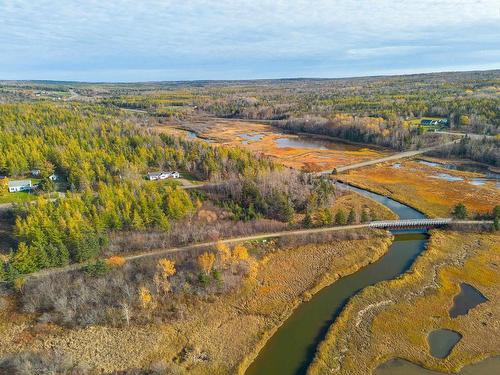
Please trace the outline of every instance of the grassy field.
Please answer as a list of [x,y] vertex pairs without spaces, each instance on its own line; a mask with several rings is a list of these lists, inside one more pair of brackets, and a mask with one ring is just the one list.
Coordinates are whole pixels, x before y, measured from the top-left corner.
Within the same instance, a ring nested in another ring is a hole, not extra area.
[[158,321],[149,325],[118,328],[95,326],[83,329],[68,329],[36,323],[36,317],[15,313],[9,305],[0,311],[0,354],[25,350],[44,351],[51,349],[62,350],[80,363],[108,372],[148,366],[152,363],[163,363],[167,373],[185,374],[233,374],[244,369],[274,331],[291,313],[298,304],[340,277],[351,273],[382,256],[388,249],[391,239],[383,232],[378,232],[377,236],[371,239],[342,241],[321,245],[310,245],[281,250],[276,248],[259,260],[259,269],[256,280],[248,281],[237,291],[229,294],[196,299],[186,298],[182,306],[179,319],[165,322]]
[[[469,182],[473,178],[482,176],[477,173],[449,170],[429,166],[413,161],[399,162],[400,168],[395,168],[392,163],[387,163],[368,168],[353,170],[338,176],[341,180],[372,191],[388,196],[418,209],[432,217],[448,217],[452,208],[459,203],[464,203],[468,209],[469,213],[484,213],[491,212],[492,208],[500,202],[500,190],[496,188],[494,181],[487,181],[483,186],[475,186]],[[445,173],[451,176],[464,179],[462,181],[448,181],[430,177],[439,173]]]
[[30,201],[36,199],[36,195],[29,192],[22,192],[10,193],[6,191],[7,192],[1,192],[0,195],[0,204],[9,203],[21,203]]
[[[428,249],[418,258],[411,271],[398,279],[381,283],[366,289],[349,303],[320,346],[315,359],[307,374],[368,374],[374,368],[391,358],[402,358],[434,370],[455,372],[463,366],[500,353],[500,327],[498,323],[500,316],[500,273],[498,269],[500,262],[500,249],[498,245],[500,238],[498,234],[433,231]],[[430,355],[427,340],[428,332],[441,328],[453,329],[464,336],[446,359],[437,359]],[[458,294],[462,281],[471,284],[490,300],[477,306],[466,315],[451,319],[448,312],[452,305],[454,296]]]

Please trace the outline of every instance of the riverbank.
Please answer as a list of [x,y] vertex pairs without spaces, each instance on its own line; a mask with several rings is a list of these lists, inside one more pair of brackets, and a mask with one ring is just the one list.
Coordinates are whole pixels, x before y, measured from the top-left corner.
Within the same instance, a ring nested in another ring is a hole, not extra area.
[[152,364],[165,367],[169,372],[197,374],[222,374],[242,372],[271,335],[304,300],[339,278],[352,273],[385,254],[391,241],[386,232],[372,231],[374,236],[368,239],[350,240],[339,240],[326,244],[299,246],[286,249],[275,248],[259,260],[259,270],[255,281],[246,283],[234,293],[184,301],[180,318],[170,322],[158,322],[146,326],[113,327],[94,326],[82,329],[71,329],[37,323],[38,317],[15,313],[12,305],[0,310],[0,326],[3,332],[0,336],[0,356],[9,352],[58,350],[64,352],[78,363],[107,372],[138,368],[146,368]]
[[[307,374],[367,374],[380,364],[392,358],[402,358],[431,369],[447,372],[456,372],[463,366],[500,353],[500,327],[498,323],[500,316],[500,273],[497,266],[500,262],[499,235],[486,233],[466,233],[433,231],[428,248],[417,260],[411,270],[399,279],[383,282],[365,290],[351,300],[330,330],[317,352]],[[429,354],[427,336],[430,331],[443,328],[459,332],[463,337],[447,358],[438,360]],[[463,316],[451,319],[449,312],[454,298],[460,291],[460,285],[464,282],[472,285],[488,298],[488,302],[480,304]]]
[[464,203],[470,214],[484,214],[490,212],[500,199],[500,192],[494,181],[473,180],[481,175],[471,172],[446,170],[438,167],[434,167],[415,161],[408,160],[397,163],[386,163],[367,168],[363,168],[338,175],[337,178],[349,184],[383,195],[390,197],[395,200],[409,205],[423,212],[430,217],[448,217],[453,207],[459,203]]

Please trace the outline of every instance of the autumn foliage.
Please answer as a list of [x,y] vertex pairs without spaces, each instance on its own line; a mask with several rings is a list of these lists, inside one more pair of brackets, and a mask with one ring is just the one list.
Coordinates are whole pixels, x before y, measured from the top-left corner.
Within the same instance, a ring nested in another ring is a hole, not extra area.
[[106,260],[107,265],[111,267],[122,267],[125,263],[126,262],[125,258],[124,258],[120,256],[112,256]]
[[203,273],[207,275],[212,271],[214,263],[215,263],[215,256],[213,253],[205,252],[197,258],[197,262],[200,269]]
[[248,253],[247,249],[242,245],[239,244],[235,246],[233,250],[233,259],[237,261],[243,260],[247,260],[249,256]]
[[139,303],[142,309],[147,310],[152,309],[154,306],[154,300],[152,295],[150,291],[147,287],[140,287],[139,290]]

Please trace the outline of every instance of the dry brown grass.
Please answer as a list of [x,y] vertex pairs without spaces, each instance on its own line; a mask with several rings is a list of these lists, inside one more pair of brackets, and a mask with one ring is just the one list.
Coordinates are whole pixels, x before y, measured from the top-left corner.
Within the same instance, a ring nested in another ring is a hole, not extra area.
[[445,170],[427,166],[414,161],[401,162],[401,169],[393,168],[391,163],[382,164],[374,167],[358,169],[338,176],[342,180],[355,185],[396,199],[420,210],[432,217],[448,217],[453,206],[459,203],[464,203],[468,209],[470,213],[486,213],[491,211],[494,206],[500,202],[500,193],[491,180],[482,186],[475,186],[466,181],[456,181],[452,182],[428,177],[437,173],[445,173],[455,176],[470,178],[478,176],[478,174],[467,172]]
[[[332,142],[332,145],[338,144],[336,148],[327,150],[303,148],[277,148],[276,140],[283,137],[292,138],[297,138],[297,136],[283,133],[269,125],[233,120],[217,121],[191,122],[191,128],[197,131],[201,137],[212,139],[218,144],[222,144],[246,148],[257,154],[262,154],[274,158],[279,162],[289,167],[311,171],[328,170],[340,166],[382,157],[389,154],[388,151],[340,142]],[[249,140],[246,144],[242,143],[245,139],[239,135],[243,133],[258,134],[264,135],[261,140]],[[154,128],[158,131],[179,134],[183,132],[170,126]],[[309,134],[308,138],[313,139]]]
[[[500,353],[500,274],[499,270],[500,258],[499,235],[433,231],[429,247],[417,261],[411,271],[398,279],[381,283],[366,289],[352,300],[332,327],[325,340],[320,346],[315,359],[309,370],[309,374],[369,374],[373,368],[391,358],[402,358],[435,370],[448,372],[456,371],[463,366]],[[469,283],[481,291],[489,301],[474,308],[466,315],[451,319],[448,313],[461,282]],[[440,328],[448,328],[459,332],[464,336],[446,359],[436,359],[430,355],[427,340],[428,332]]]
[[[172,322],[159,322],[146,326],[133,326],[121,328],[93,327],[82,329],[67,329],[55,328],[35,334],[37,324],[26,316],[19,322],[12,322],[7,313],[1,318],[0,354],[25,350],[44,351],[50,348],[61,350],[78,362],[107,371],[141,368],[158,361],[166,362],[170,369],[180,373],[201,374],[221,374],[236,373],[241,363],[241,369],[245,367],[272,333],[290,314],[300,302],[341,276],[351,273],[367,263],[374,261],[384,254],[388,248],[390,240],[385,234],[371,239],[342,241],[326,245],[309,245],[287,250],[276,250],[261,260],[256,280],[248,281],[235,293],[196,300],[188,299],[179,307],[182,318]],[[26,335],[26,340],[19,342],[14,338]]]

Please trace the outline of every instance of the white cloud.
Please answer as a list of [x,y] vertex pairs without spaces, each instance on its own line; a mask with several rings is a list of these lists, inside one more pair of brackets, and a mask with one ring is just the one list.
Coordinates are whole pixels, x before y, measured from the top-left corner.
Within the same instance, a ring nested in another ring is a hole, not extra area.
[[[455,54],[469,54],[476,50],[487,51],[494,48],[500,38],[500,7],[497,0],[424,0],[418,1],[368,0],[266,1],[212,0],[141,0],[89,0],[85,1],[65,0],[13,0],[0,2],[0,78],[6,75],[22,77],[23,72],[61,72],[87,71],[90,80],[93,71],[138,72],[168,72],[168,78],[192,71],[193,67],[213,66],[213,71],[207,70],[207,78],[213,77],[218,64],[237,72],[253,71],[265,76],[283,66],[287,74],[301,73],[306,67],[328,64],[333,72],[342,68],[342,61],[354,60],[360,63],[370,60],[374,67],[384,67],[388,56],[401,58],[415,54],[431,55],[439,60],[440,51],[453,50]],[[477,56],[490,64],[496,55],[486,52]]]

